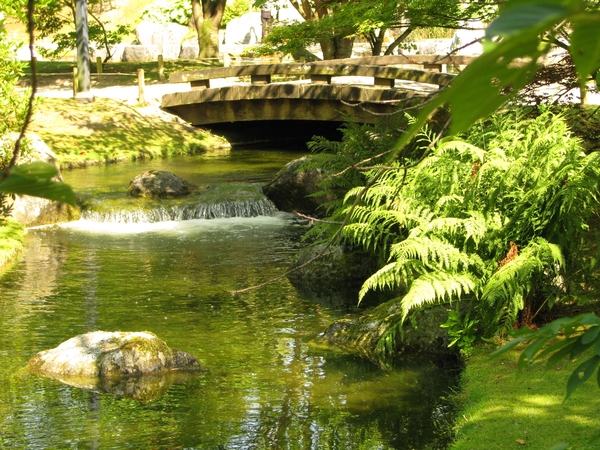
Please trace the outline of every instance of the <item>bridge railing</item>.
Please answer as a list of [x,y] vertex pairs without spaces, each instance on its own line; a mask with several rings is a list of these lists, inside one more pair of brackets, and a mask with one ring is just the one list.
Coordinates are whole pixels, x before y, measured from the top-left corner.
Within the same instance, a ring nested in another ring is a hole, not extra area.
[[[332,84],[332,77],[346,77],[350,76],[369,77],[373,78],[373,86],[391,88],[395,86],[395,80],[406,80],[437,85],[441,87],[446,85],[456,76],[448,73],[442,73],[442,65],[452,65],[463,66],[468,64],[475,58],[463,56],[405,55],[340,59],[307,63],[275,64],[210,68],[192,71],[177,72],[170,75],[169,81],[175,83],[189,82],[192,89],[202,89],[211,88],[211,81],[218,79],[229,78],[250,77],[251,84],[268,84],[272,82],[272,77],[277,75],[309,78],[311,83],[321,83]],[[414,65],[422,66],[424,70],[406,68]]]

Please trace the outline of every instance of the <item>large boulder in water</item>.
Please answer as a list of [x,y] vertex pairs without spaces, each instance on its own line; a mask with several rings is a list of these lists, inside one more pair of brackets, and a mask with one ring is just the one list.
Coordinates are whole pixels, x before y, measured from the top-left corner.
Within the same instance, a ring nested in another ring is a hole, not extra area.
[[38,353],[28,362],[28,368],[32,372],[57,378],[63,380],[70,377],[89,378],[101,377],[106,378],[116,378],[126,376],[138,376],[176,370],[199,370],[200,366],[196,358],[189,354],[178,350],[169,348],[166,343],[150,332],[118,332],[96,331],[76,336],[64,342],[54,349],[46,350]]
[[130,183],[128,188],[128,192],[131,196],[138,197],[147,197],[170,198],[186,196],[192,193],[197,187],[174,174],[166,171],[149,171],[136,176]]
[[300,167],[307,161],[308,156],[287,163],[278,173],[273,180],[263,187],[263,192],[276,206],[279,210],[291,212],[296,211],[307,214],[315,215],[320,207],[329,199],[322,197],[317,197],[311,196],[321,190],[317,185],[322,181],[324,176],[322,170],[318,169],[304,170]]

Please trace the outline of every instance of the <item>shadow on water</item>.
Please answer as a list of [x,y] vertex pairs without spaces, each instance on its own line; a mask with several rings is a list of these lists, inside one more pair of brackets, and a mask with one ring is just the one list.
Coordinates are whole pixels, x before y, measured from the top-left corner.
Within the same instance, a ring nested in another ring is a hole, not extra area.
[[[450,439],[451,410],[444,397],[456,382],[455,372],[430,360],[405,361],[386,372],[369,362],[321,344],[318,337],[330,323],[352,313],[303,300],[287,280],[238,296],[231,296],[227,291],[261,283],[285,273],[308,225],[290,214],[274,211],[271,215],[146,223],[90,220],[30,230],[22,260],[0,276],[0,448],[69,448],[312,449],[445,449]],[[49,378],[20,373],[30,358],[41,350],[52,348],[75,335],[95,330],[152,331],[170,346],[197,356],[203,370],[188,379],[158,379],[140,388],[130,379],[121,384],[98,383],[76,387]],[[268,153],[263,166],[256,160],[261,154],[242,152],[225,157],[176,159],[161,164],[182,168],[190,177],[216,184],[231,176],[234,183],[243,183],[243,174],[249,174],[248,186],[270,177],[293,155]],[[128,167],[113,166],[117,174],[112,179],[109,167],[67,174],[67,181],[86,195],[116,195],[145,164]],[[225,169],[229,157],[231,173]]]

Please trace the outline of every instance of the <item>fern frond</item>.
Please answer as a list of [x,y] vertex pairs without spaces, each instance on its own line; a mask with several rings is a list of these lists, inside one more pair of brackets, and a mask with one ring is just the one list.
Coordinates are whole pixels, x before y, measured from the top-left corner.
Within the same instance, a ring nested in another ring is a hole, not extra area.
[[453,137],[442,139],[436,148],[436,155],[441,156],[447,153],[452,152],[460,156],[466,156],[473,161],[483,162],[485,158],[486,152],[475,145]]
[[400,265],[395,262],[389,263],[368,278],[363,284],[359,292],[358,298],[360,303],[366,294],[372,290],[394,290],[402,286],[411,282],[415,273],[420,274],[424,272],[422,265],[417,261],[412,261],[412,263]]
[[482,299],[491,304],[503,303],[508,304],[519,298],[524,297],[526,293],[532,289],[533,277],[545,271],[558,275],[558,271],[564,264],[564,257],[561,250],[557,245],[550,243],[542,238],[538,238],[522,249],[519,255],[514,259],[503,266],[488,280],[483,289]]
[[461,298],[461,296],[476,291],[479,282],[470,274],[466,272],[460,273],[451,273],[439,271],[424,274],[413,282],[408,292],[402,299],[401,304],[403,312],[403,317],[406,317],[411,310],[428,304],[445,302]]
[[391,258],[395,258],[397,263],[401,265],[410,260],[418,260],[422,262],[425,267],[457,271],[468,266],[469,262],[468,256],[453,245],[436,238],[432,238],[425,236],[415,236],[412,231],[408,238],[393,245],[390,252]]

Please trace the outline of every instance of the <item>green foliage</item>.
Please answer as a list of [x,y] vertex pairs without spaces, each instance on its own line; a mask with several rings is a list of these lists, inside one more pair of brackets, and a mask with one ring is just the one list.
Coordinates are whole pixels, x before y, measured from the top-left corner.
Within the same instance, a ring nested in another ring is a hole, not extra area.
[[[452,117],[451,133],[456,133],[466,130],[478,120],[496,111],[516,96],[520,89],[532,81],[542,58],[552,49],[551,43],[559,42],[563,32],[578,36],[567,48],[575,64],[575,68],[582,86],[591,77],[596,77],[600,64],[596,60],[596,54],[591,49],[600,25],[600,14],[597,4],[579,0],[556,1],[512,0],[505,5],[501,15],[486,29],[485,52],[456,77],[449,87],[441,92],[421,110],[414,124],[396,144],[395,150],[390,156],[390,160],[394,159],[419,131],[433,112],[443,105],[450,106]],[[574,55],[579,52],[590,57],[593,62],[588,63],[586,59]]]
[[[578,140],[571,137],[562,116],[548,111],[529,117],[518,111],[495,116],[478,124],[460,137],[448,137],[430,145],[430,153],[416,152],[404,164],[422,158],[412,169],[405,169],[397,160],[385,169],[374,168],[360,174],[366,183],[348,190],[343,203],[331,217],[334,222],[346,216],[347,222],[340,232],[346,242],[376,254],[385,264],[365,282],[359,295],[361,300],[369,290],[391,290],[401,293],[400,308],[405,319],[412,310],[431,304],[466,300],[470,305],[469,334],[476,324],[478,333],[486,335],[511,328],[518,317],[527,324],[540,309],[574,297],[586,287],[579,282],[590,267],[581,250],[585,244],[581,237],[597,210],[600,176],[599,153],[584,154]],[[421,134],[422,143],[427,142],[429,133]],[[341,144],[329,148],[341,150],[346,147]],[[329,224],[329,231],[339,228]]]
[[240,17],[245,14],[252,10],[252,0],[233,0],[235,1],[226,4],[225,8],[221,22],[221,27],[225,27],[232,19]]
[[[50,49],[38,46],[37,50],[44,56],[50,58],[59,58],[64,56],[65,52],[76,48],[75,23],[75,0],[48,0],[41,2],[35,2],[34,20],[36,33],[36,37],[43,39],[51,36],[54,46]],[[122,41],[123,37],[130,33],[130,29],[122,24],[108,30],[93,12],[94,7],[101,5],[104,0],[88,0],[88,35],[90,48],[105,48],[110,56],[111,46]],[[11,16],[17,18],[25,23],[27,19],[26,15],[27,3],[22,0],[16,0],[6,12]]]
[[448,334],[451,340],[448,346],[451,347],[456,345],[460,349],[462,356],[469,357],[473,352],[475,343],[477,336],[477,331],[476,326],[479,321],[471,319],[469,313],[462,315],[458,305],[455,311],[449,311],[447,322],[441,325],[442,328],[446,328],[448,330]]
[[494,352],[490,356],[495,357],[522,343],[528,344],[521,354],[519,360],[520,369],[538,360],[546,360],[546,370],[562,363],[565,359],[581,361],[568,380],[566,391],[565,400],[569,398],[573,393],[578,388],[595,374],[597,374],[597,383],[600,388],[600,371],[597,370],[600,365],[600,319],[594,313],[587,313],[572,317],[558,319],[537,330],[524,329],[514,333],[516,337],[508,343]]
[[[490,115],[511,100],[534,78],[539,62],[562,34],[572,32],[576,37],[568,48],[571,53],[580,52],[588,58],[572,57],[582,85],[600,66],[594,45],[600,21],[597,5],[578,0],[540,2],[525,0],[514,0],[507,3],[501,14],[487,30],[484,54],[460,73],[450,85],[423,107],[415,119],[387,153],[384,164],[363,167],[366,183],[347,192],[344,206],[333,214],[334,220],[343,224],[334,234],[381,256],[388,263],[367,280],[361,292],[361,298],[369,289],[392,289],[402,293],[401,308],[405,318],[413,309],[432,303],[464,299],[470,302],[483,333],[489,334],[512,327],[519,313],[524,324],[530,322],[540,309],[557,301],[571,299],[587,288],[584,280],[591,278],[594,263],[585,257],[584,237],[590,219],[597,213],[599,169],[597,152],[586,155],[577,140],[571,138],[563,119],[546,110],[536,119],[505,113],[473,126],[477,120]],[[449,106],[451,115],[450,136],[429,144],[417,158],[410,146],[434,113],[442,106]]]
[[34,196],[71,204],[73,207],[76,203],[75,196],[69,185],[52,180],[58,175],[58,171],[53,165],[42,162],[34,162],[32,163],[24,164],[14,167],[8,177],[2,182],[0,182],[0,192],[3,193]]
[[188,0],[155,0],[142,11],[141,18],[159,23],[167,23],[171,22],[186,26],[189,24],[192,14],[192,3]]
[[[482,18],[489,18],[488,5],[484,2],[471,2],[464,8],[462,4],[449,0],[411,0],[403,2],[397,2],[393,0],[378,0],[374,2],[328,2],[322,5],[316,5],[316,13],[309,18],[304,11],[300,11],[307,20],[301,23],[289,24],[280,24],[273,29],[263,43],[263,53],[279,52],[292,54],[307,46],[334,37],[345,37],[350,38],[361,36],[369,42],[374,55],[379,55],[384,49],[387,55],[405,41],[413,31],[423,29],[430,29],[434,27],[450,29],[460,28],[461,21],[475,17]],[[382,44],[387,29],[401,30],[400,36],[385,49]]]

